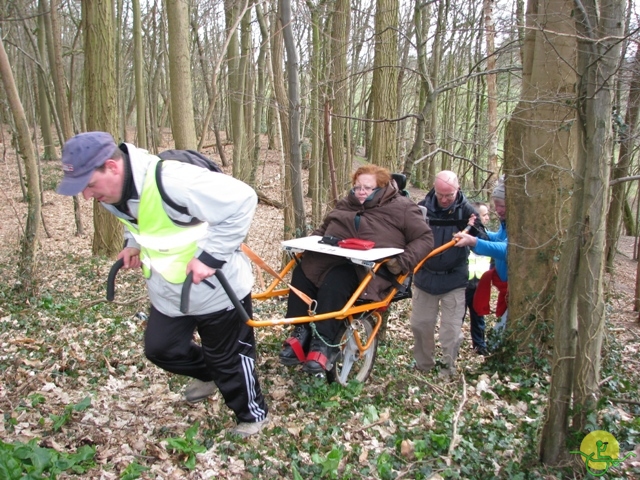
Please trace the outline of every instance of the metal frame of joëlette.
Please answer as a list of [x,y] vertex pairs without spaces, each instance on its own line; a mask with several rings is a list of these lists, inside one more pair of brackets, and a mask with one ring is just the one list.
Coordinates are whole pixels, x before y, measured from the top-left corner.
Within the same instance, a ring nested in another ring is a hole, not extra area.
[[[250,327],[263,327],[307,323],[331,319],[342,320],[347,318],[351,324],[353,316],[365,312],[383,311],[389,306],[397,292],[397,288],[394,285],[388,295],[382,300],[363,303],[356,305],[356,302],[369,283],[374,277],[376,272],[392,257],[387,257],[374,262],[363,262],[356,259],[354,263],[362,265],[368,270],[366,276],[341,310],[320,314],[289,318],[265,320],[257,320],[251,319],[246,322]],[[278,278],[274,278],[268,287],[262,292],[252,294],[252,300],[264,300],[276,297],[281,297],[290,293],[290,288],[275,288],[283,282]],[[357,346],[361,354],[370,347],[379,330],[382,323],[382,317],[378,312],[372,334],[369,337],[367,343],[363,346],[356,329],[354,335]],[[414,269],[413,273],[417,272],[428,259],[448,249],[458,243],[456,238],[432,251],[422,259]],[[296,252],[289,250],[290,260],[278,274],[283,279],[296,264],[298,258],[302,256],[302,252]],[[398,284],[403,284],[409,274],[399,274],[397,278]]]

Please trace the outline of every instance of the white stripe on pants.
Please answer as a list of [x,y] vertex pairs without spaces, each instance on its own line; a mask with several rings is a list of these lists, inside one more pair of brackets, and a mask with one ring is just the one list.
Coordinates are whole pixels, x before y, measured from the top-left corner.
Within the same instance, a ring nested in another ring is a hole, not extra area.
[[417,368],[426,372],[435,366],[434,354],[435,348],[435,330],[439,310],[441,320],[440,324],[439,337],[444,361],[449,369],[454,367],[462,337],[461,330],[465,309],[465,288],[456,289],[441,295],[431,295],[416,287],[413,289],[412,310],[410,320],[414,336],[414,345],[413,352]]

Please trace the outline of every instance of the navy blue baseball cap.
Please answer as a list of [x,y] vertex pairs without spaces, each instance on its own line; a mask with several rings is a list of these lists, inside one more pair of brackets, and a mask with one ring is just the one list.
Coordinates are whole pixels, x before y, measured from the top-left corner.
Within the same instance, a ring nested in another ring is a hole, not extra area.
[[72,196],[77,195],[85,189],[94,171],[105,163],[113,154],[117,146],[112,136],[105,132],[94,131],[81,133],[68,140],[64,145],[62,151],[62,167],[64,174],[63,178],[57,189],[57,193]]

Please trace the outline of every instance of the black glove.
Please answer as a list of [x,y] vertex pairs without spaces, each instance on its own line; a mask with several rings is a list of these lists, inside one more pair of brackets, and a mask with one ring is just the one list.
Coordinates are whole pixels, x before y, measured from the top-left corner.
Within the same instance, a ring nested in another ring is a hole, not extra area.
[[402,271],[401,267],[396,258],[391,258],[385,264],[387,268],[392,274],[397,275],[401,273]]

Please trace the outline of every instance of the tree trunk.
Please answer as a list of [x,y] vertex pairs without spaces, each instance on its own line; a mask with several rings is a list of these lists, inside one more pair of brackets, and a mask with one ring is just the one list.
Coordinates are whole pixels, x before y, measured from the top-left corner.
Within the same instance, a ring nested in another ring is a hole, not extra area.
[[189,0],[166,0],[168,27],[169,69],[171,100],[171,109],[172,131],[176,149],[197,149],[197,142],[195,124],[193,113],[192,82],[191,77],[189,13]]
[[16,124],[19,152],[24,159],[27,187],[27,199],[28,205],[26,226],[20,244],[20,256],[18,260],[18,277],[21,289],[30,296],[34,296],[37,292],[38,278],[37,258],[40,232],[41,205],[40,194],[40,186],[35,150],[31,140],[29,127],[23,107],[19,97],[14,78],[4,46],[4,43],[0,37],[0,74],[8,102]]
[[[625,199],[623,206],[622,223],[623,223],[625,235],[630,236],[637,236],[637,227],[635,223],[633,215],[629,201]],[[636,260],[636,257],[632,258]]]
[[[637,262],[636,273],[635,298],[634,301],[634,311],[640,312],[640,261]],[[638,236],[635,240],[636,246],[636,252],[638,243],[637,245]],[[638,255],[636,255],[637,260]],[[640,317],[638,319],[640,322]]]
[[396,170],[397,159],[397,132],[396,123],[389,120],[397,117],[397,74],[398,54],[397,47],[398,43],[396,26],[398,22],[398,0],[377,0],[375,20],[375,35],[374,68],[372,85],[373,117],[376,121],[373,126],[372,146],[370,159],[372,163],[387,168],[392,172]]
[[425,4],[417,4],[414,10],[414,18],[418,69],[421,74],[419,97],[420,112],[416,120],[414,139],[412,146],[405,160],[403,168],[403,172],[409,179],[413,177],[413,184],[422,177],[414,174],[416,165],[423,151],[427,119],[431,117],[431,110],[434,106],[435,98],[433,94],[433,87],[429,77],[429,70],[427,62],[426,47],[428,32],[429,10],[429,6]]
[[[561,238],[559,234],[568,223],[572,180],[566,172],[570,172],[574,161],[576,144],[574,99],[575,71],[575,28],[570,16],[572,1],[539,2],[535,0],[528,5],[527,28],[523,51],[523,85],[521,99],[507,127],[505,143],[505,170],[507,177],[507,200],[509,243],[508,259],[510,281],[509,304],[509,328],[518,327],[516,344],[526,346],[538,344],[555,315],[554,359],[548,412],[540,444],[540,455],[543,462],[566,450],[567,418],[571,395],[572,368],[576,345],[576,306],[573,294],[575,285],[572,273],[577,263],[577,255],[571,248],[558,258],[556,252],[564,239],[566,248],[575,242],[577,237]],[[535,217],[535,228],[531,228],[531,211],[546,212]]]
[[[509,278],[518,280],[509,291],[509,328],[523,358],[535,352],[528,347],[534,344],[536,349],[547,342],[554,315],[553,310],[558,254],[570,216],[570,202],[573,180],[570,175],[575,155],[575,69],[575,26],[571,18],[572,2],[568,0],[556,0],[551,2],[529,3],[527,17],[527,33],[524,46],[523,83],[521,100],[514,110],[505,135],[505,159],[504,170],[506,174],[509,245],[508,254]],[[531,228],[531,211],[546,212],[535,217],[535,228]]]
[[[587,9],[575,12],[578,36],[576,73],[579,79],[577,94],[577,149],[575,169],[576,173],[572,197],[573,204],[567,240],[561,251],[561,268],[557,282],[555,336],[552,377],[547,419],[544,426],[540,444],[541,460],[548,464],[558,464],[567,459],[566,439],[568,435],[569,405],[572,409],[572,429],[579,432],[585,429],[588,416],[596,410],[599,393],[600,360],[604,321],[603,280],[606,212],[608,196],[609,162],[612,145],[611,118],[612,97],[611,82],[617,66],[619,50],[616,39],[621,33],[622,7],[618,0],[601,3],[599,9],[593,0],[583,4]],[[568,11],[575,4],[567,2]],[[598,30],[592,30],[590,25],[598,25]]]
[[114,40],[116,91],[118,128],[116,132],[115,138],[119,139],[124,142],[129,141],[127,140],[125,110],[125,91],[122,81],[124,74],[122,55],[123,46],[122,41],[122,30],[123,0],[115,0],[115,6],[114,29],[115,33]]
[[[288,115],[288,100],[284,80],[284,73],[282,68],[284,55],[283,48],[283,38],[281,17],[279,11],[275,18],[274,26],[275,34],[272,35],[272,72],[273,76],[272,81],[274,89],[275,99],[275,111],[277,115],[278,125],[280,129],[278,137],[281,139],[282,145],[282,172],[286,182],[287,176],[286,172],[288,162],[291,157],[291,144],[290,125]],[[291,185],[285,184],[283,195],[283,202],[285,206],[284,213],[284,239],[294,238],[296,234],[296,228],[294,211],[292,206],[293,202],[291,189]]]
[[45,21],[47,17],[46,12],[47,6],[43,0],[40,0],[39,5],[38,28],[37,37],[39,56],[42,63],[41,68],[38,69],[38,92],[39,98],[38,102],[39,108],[40,125],[44,147],[44,158],[49,160],[57,158],[51,126],[51,113],[47,93],[47,86],[45,76],[45,65],[44,61],[47,56],[46,41],[47,39]]
[[331,132],[333,153],[337,177],[337,189],[341,194],[349,183],[351,170],[351,159],[346,147],[345,137],[349,134],[346,129],[347,123],[345,118],[347,102],[349,98],[348,89],[347,63],[350,25],[350,2],[346,0],[336,0],[332,17],[331,46],[331,59],[328,66],[329,76],[329,88],[328,97],[331,104],[331,111],[335,116],[331,122],[332,128]]
[[[312,204],[311,219],[311,225],[320,225],[323,215],[323,181],[321,160],[322,144],[322,126],[321,117],[317,114],[311,114],[309,134],[311,146],[311,151],[309,161],[309,171],[308,186]],[[322,46],[320,40],[320,8],[313,5],[311,1],[307,0],[307,4],[311,17],[310,25],[311,31],[309,66],[310,85],[309,101],[311,112],[319,112],[321,107],[320,100],[321,52]]]
[[142,46],[142,34],[140,4],[140,0],[132,0],[133,16],[134,61],[135,85],[136,109],[136,119],[137,145],[141,148],[147,149],[146,106],[145,97],[143,67],[144,67],[144,54]]
[[579,138],[578,162],[580,179],[584,183],[581,215],[574,220],[580,224],[579,268],[577,274],[578,309],[577,313],[578,329],[578,342],[574,373],[574,413],[572,426],[577,431],[585,431],[588,417],[596,408],[599,395],[600,363],[605,316],[604,311],[603,282],[605,258],[606,216],[608,205],[610,162],[613,142],[611,125],[612,97],[612,82],[619,60],[620,45],[617,39],[622,34],[623,4],[621,0],[606,0],[602,2],[588,0],[583,3],[585,9],[577,14],[576,20],[579,34],[578,49],[578,73],[581,77],[578,90]]
[[[492,185],[497,178],[496,172],[498,171],[497,156],[498,143],[497,92],[497,75],[494,73],[489,73],[486,78],[487,90],[487,141],[488,145],[487,150],[487,169],[494,173],[487,179],[488,184]],[[493,8],[495,4],[495,0],[484,0],[484,16],[487,60],[486,67],[488,71],[493,71],[496,67],[495,44],[495,26],[493,20]]]
[[160,54],[164,37],[163,24],[159,19],[160,16],[157,11],[157,7],[155,4],[151,9],[149,16],[151,23],[149,30],[149,37],[158,40],[150,44],[150,48],[149,56],[151,63],[149,67],[150,75],[148,79],[149,105],[149,145],[150,151],[156,152],[160,143],[161,109],[159,102],[161,91],[162,75],[166,68],[163,64],[164,56]]
[[[438,141],[438,120],[437,89],[439,84],[441,59],[443,51],[443,39],[444,33],[447,23],[447,16],[445,10],[445,6],[448,2],[439,2],[436,24],[436,30],[434,35],[432,55],[428,62],[428,76],[430,84],[431,98],[427,97],[427,101],[431,101],[432,105],[429,111],[429,116],[425,117],[425,130],[428,154],[436,148]],[[429,189],[433,183],[438,169],[437,160],[437,156],[432,156],[426,167],[422,169],[426,174],[425,188]]]
[[[87,126],[89,131],[101,130],[115,134],[117,130],[117,103],[115,87],[115,47],[113,39],[113,7],[110,0],[98,0],[82,3],[83,24],[85,36],[85,66],[84,64]],[[121,250],[123,242],[123,227],[116,217],[110,214],[94,199],[93,203],[94,225],[94,233],[92,247],[93,254],[113,257]]]
[[[51,0],[49,13],[50,23],[49,47],[48,49],[51,74],[54,86],[56,105],[56,110],[64,137],[61,141],[61,144],[73,136],[73,132],[70,109],[67,103],[67,97],[66,90],[64,86],[64,73],[61,44],[61,37],[58,14],[58,4],[57,0]],[[80,235],[84,233],[78,197],[76,195],[73,199],[74,213],[76,228],[76,234]]]
[[[620,145],[617,165],[613,168],[612,181],[629,175],[634,150],[636,141],[635,136],[640,108],[640,50],[638,48],[631,68],[633,72],[629,90],[629,98],[623,126],[625,131],[619,131]],[[616,248],[620,233],[620,223],[626,199],[627,183],[618,183],[612,186],[611,203],[607,220],[607,242],[606,249],[607,267],[612,270],[615,257]]]
[[[246,183],[251,183],[251,174],[252,168],[251,155],[254,150],[254,125],[253,121],[254,115],[255,91],[254,93],[255,81],[255,66],[253,60],[253,50],[251,24],[252,9],[249,8],[242,11],[240,26],[240,52],[239,73],[243,76],[241,101],[244,111],[242,116],[243,124],[243,150],[242,155],[238,157],[237,176]],[[248,4],[252,4],[251,0]]]
[[302,179],[302,166],[300,132],[300,94],[298,72],[299,64],[293,35],[290,0],[280,0],[279,8],[281,21],[283,26],[283,37],[286,54],[286,69],[288,88],[288,105],[290,157],[285,162],[286,183],[291,194],[295,231],[295,237],[307,236],[305,211],[303,198]]
[[265,104],[268,74],[264,73],[270,62],[269,49],[269,28],[261,4],[257,3],[255,9],[261,35],[261,39],[258,59],[257,64],[257,72],[256,95],[254,118],[254,147],[251,160],[250,184],[255,186],[257,171],[258,169],[261,144],[262,123],[265,111]]
[[240,46],[238,29],[238,25],[241,18],[240,7],[237,2],[227,0],[225,3],[225,15],[227,36],[229,40],[226,53],[227,60],[228,80],[228,106],[231,125],[231,139],[233,142],[233,176],[240,179],[242,161],[242,157],[245,151],[244,132],[244,107],[243,103],[244,83],[245,78],[243,74],[240,70]]

